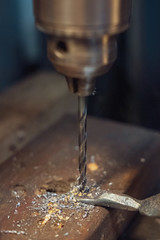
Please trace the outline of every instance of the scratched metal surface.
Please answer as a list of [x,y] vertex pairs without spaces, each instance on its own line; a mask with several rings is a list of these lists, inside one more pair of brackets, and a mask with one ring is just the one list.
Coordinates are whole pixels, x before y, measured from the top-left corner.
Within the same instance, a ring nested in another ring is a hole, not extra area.
[[[62,120],[38,137],[13,157],[1,165],[0,172],[0,239],[5,240],[18,240],[19,239],[24,240],[28,239],[33,240],[37,239],[41,240],[60,239],[74,240],[85,239],[90,239],[113,240],[118,238],[133,216],[133,213],[123,211],[111,210],[96,207],[88,211],[87,215],[84,218],[84,210],[73,210],[69,217],[60,226],[55,225],[54,220],[54,215],[43,225],[41,224],[46,214],[34,209],[35,204],[42,201],[41,197],[37,198],[37,192],[44,190],[47,185],[53,182],[58,181],[63,181],[62,188],[75,180],[78,176],[77,127],[77,123],[72,116],[65,116]],[[88,123],[88,164],[92,163],[96,164],[96,170],[91,167],[88,168],[88,175],[89,180],[93,179],[101,189],[107,189],[113,191],[130,194],[134,197],[142,198],[149,193],[159,177],[160,168],[159,164],[160,138],[158,134],[135,128],[115,123],[89,118]]]

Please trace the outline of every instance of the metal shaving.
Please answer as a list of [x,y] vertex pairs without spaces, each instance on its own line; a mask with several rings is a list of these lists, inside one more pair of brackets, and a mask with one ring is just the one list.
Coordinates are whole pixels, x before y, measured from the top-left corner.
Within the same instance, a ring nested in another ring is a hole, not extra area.
[[70,191],[64,194],[59,194],[52,192],[47,192],[41,195],[37,195],[32,202],[33,206],[31,208],[34,210],[38,211],[43,217],[42,221],[39,222],[40,225],[46,225],[49,220],[53,222],[57,228],[61,228],[63,227],[65,222],[67,221],[77,212],[80,214],[81,218],[86,218],[91,210],[95,207],[94,206],[88,205],[85,204],[77,201],[77,198],[84,197],[95,197],[101,193],[102,192],[99,186],[98,186],[94,183],[93,185],[93,183],[89,186],[87,186],[84,192],[80,192],[78,186],[72,185]]
[[3,233],[10,234],[23,235],[27,235],[26,232],[22,231],[10,230],[1,230],[0,232]]

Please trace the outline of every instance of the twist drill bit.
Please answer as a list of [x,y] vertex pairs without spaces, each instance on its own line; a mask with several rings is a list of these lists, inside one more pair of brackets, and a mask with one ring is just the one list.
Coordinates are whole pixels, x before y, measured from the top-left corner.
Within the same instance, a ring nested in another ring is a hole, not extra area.
[[86,159],[87,141],[87,133],[86,129],[87,125],[87,99],[88,98],[79,96],[78,99],[78,107],[79,125],[79,171],[80,175],[79,180],[79,187],[80,191],[84,190],[86,183]]

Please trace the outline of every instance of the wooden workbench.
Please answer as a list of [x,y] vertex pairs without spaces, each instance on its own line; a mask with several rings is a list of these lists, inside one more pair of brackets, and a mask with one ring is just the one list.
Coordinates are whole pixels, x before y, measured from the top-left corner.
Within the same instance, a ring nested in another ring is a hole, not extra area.
[[[1,113],[0,118],[0,161],[2,162],[0,170],[1,191],[0,196],[0,239],[4,240],[15,239],[72,239],[106,239],[113,240],[118,238],[132,219],[133,214],[124,211],[108,210],[99,208],[95,208],[86,218],[82,219],[76,220],[76,215],[70,218],[63,229],[58,232],[54,228],[52,219],[41,229],[38,224],[42,217],[39,213],[29,210],[36,195],[36,190],[44,187],[45,183],[51,182],[56,179],[62,179],[67,182],[69,178],[72,182],[78,175],[77,168],[77,124],[74,116],[63,117],[67,113],[75,114],[76,110],[76,98],[68,93],[65,83],[58,74],[50,73],[38,73],[1,95],[0,100]],[[98,166],[98,170],[94,172],[88,171],[88,176],[96,181],[101,188],[108,189],[112,191],[126,192],[135,197],[141,198],[149,194],[160,177],[159,155],[160,143],[160,138],[159,134],[141,129],[127,126],[120,124],[94,119],[90,119],[88,123],[89,130],[88,153],[88,161],[94,160]],[[26,189],[25,198],[15,198],[13,188],[24,185]],[[132,230],[128,239],[145,239],[145,235],[140,235],[140,229],[135,236],[137,238],[132,238],[133,232]],[[29,222],[28,226],[24,224]],[[14,211],[17,210],[18,214]]]

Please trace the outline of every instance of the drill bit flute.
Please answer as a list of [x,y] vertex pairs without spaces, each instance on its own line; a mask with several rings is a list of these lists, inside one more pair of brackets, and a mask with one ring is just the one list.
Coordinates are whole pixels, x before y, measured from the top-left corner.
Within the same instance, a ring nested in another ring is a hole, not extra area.
[[86,181],[87,181],[86,176],[86,159],[87,141],[87,128],[86,130],[87,124],[87,98],[85,97],[80,97],[79,95],[78,100],[78,108],[79,126],[79,174],[80,172],[79,181],[79,187],[80,191],[84,190],[85,189]]

